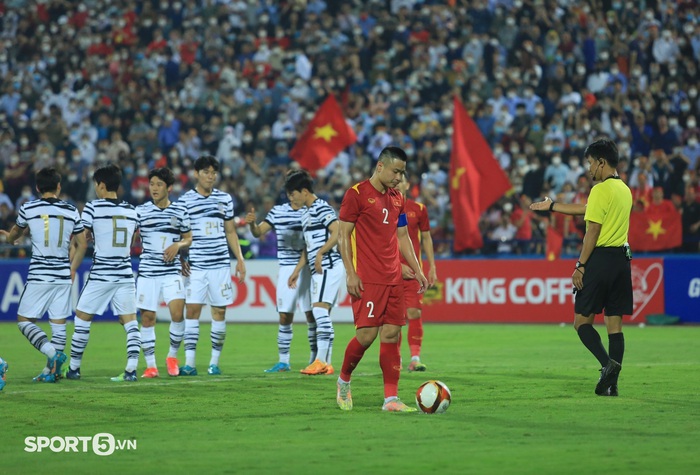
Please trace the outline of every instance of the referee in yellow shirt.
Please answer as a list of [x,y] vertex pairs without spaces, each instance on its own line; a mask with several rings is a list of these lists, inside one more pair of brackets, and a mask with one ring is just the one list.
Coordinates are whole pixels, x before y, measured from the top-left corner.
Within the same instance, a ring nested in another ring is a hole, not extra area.
[[[603,396],[618,396],[617,382],[624,353],[624,337],[622,331],[622,315],[632,315],[633,297],[630,266],[631,254],[627,243],[630,217],[633,202],[630,189],[619,177],[616,170],[619,160],[618,149],[611,139],[600,139],[589,145],[584,153],[584,158],[588,161],[590,177],[598,183],[592,188],[586,205],[558,203],[548,199],[531,205],[532,210],[547,210],[572,215],[584,215],[586,230],[580,255],[571,279],[576,291],[574,326],[582,342],[601,364],[601,375],[594,393]],[[604,348],[600,336],[593,326],[594,316],[604,311],[609,343],[608,352]]]

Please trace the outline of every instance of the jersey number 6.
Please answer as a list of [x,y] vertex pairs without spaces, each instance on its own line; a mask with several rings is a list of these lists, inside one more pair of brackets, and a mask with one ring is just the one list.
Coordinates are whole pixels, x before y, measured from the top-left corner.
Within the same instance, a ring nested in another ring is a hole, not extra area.
[[[112,216],[113,236],[112,247],[127,247],[127,243],[128,229],[125,227],[118,227],[118,220],[124,220],[128,219],[124,216]],[[120,240],[120,234],[123,234],[123,236]]]

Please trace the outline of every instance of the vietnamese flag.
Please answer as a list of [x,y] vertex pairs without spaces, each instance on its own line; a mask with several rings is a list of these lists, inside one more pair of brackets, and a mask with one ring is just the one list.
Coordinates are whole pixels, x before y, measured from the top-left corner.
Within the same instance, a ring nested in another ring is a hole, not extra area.
[[658,251],[671,249],[682,245],[682,225],[681,216],[677,209],[668,201],[668,206],[650,206],[647,211],[632,212],[630,218],[629,240],[633,253],[635,250],[642,251]]
[[320,107],[313,118],[295,144],[290,153],[291,158],[298,162],[302,168],[312,172],[324,167],[334,159],[342,150],[356,142],[357,138],[353,130],[346,122],[341,109],[334,95],[330,94]]
[[454,102],[452,147],[450,162],[450,196],[455,233],[454,240],[454,250],[458,252],[468,249],[480,249],[483,245],[483,241],[479,228],[479,219],[482,213],[512,188],[508,178],[493,155],[489,146],[475,123],[468,114],[460,100],[455,95]]
[[548,261],[554,261],[560,257],[563,245],[563,234],[554,227],[550,225],[547,229],[546,240],[546,245],[545,256]]

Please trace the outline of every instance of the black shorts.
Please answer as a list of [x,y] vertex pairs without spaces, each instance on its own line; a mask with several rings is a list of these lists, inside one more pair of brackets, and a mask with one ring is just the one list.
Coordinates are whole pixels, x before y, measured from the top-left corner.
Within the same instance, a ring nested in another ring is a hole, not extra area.
[[605,316],[614,316],[631,315],[633,311],[633,294],[630,263],[625,254],[624,248],[602,247],[596,247],[586,263],[582,289],[576,293],[575,304],[575,313],[586,316],[600,313],[605,310]]

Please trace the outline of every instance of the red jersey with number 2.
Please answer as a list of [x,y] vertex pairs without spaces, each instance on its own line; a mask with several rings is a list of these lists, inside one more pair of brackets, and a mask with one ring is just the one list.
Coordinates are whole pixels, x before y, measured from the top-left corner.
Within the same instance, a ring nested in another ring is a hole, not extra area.
[[347,190],[341,205],[339,216],[341,221],[355,223],[352,239],[353,265],[363,283],[393,285],[402,284],[402,276],[400,264],[397,231],[399,216],[404,213],[404,197],[398,190],[389,189],[384,193],[377,191],[368,179]]

